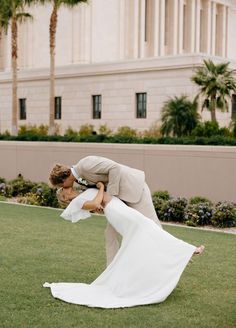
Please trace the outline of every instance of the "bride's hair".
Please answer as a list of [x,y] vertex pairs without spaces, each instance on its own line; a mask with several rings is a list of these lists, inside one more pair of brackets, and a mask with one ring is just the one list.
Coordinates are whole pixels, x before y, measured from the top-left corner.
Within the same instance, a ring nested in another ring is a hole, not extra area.
[[72,200],[65,199],[65,195],[63,193],[63,188],[59,188],[58,190],[57,188],[56,194],[59,204],[63,206],[67,206],[70,202]]
[[[57,188],[56,195],[58,200],[61,205],[63,205],[63,207],[67,206],[73,199],[73,197],[71,198],[67,198],[65,194],[62,192],[64,191],[62,187],[58,189]],[[74,199],[76,197],[75,195]]]

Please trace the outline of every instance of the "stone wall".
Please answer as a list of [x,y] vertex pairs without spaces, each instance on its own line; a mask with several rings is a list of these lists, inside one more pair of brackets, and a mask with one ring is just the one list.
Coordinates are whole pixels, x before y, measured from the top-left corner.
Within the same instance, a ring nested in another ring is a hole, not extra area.
[[151,191],[163,190],[167,190],[174,196],[184,196],[188,198],[194,196],[204,196],[209,198],[214,201],[226,200],[236,202],[236,176],[235,172],[236,162],[236,147],[206,146],[159,145],[114,144],[76,143],[48,142],[24,142],[0,141],[0,176],[9,179],[14,179],[20,172],[25,178],[35,181],[43,181],[47,182],[50,170],[55,163],[63,163],[68,165],[72,165],[87,155],[97,155],[107,157],[123,164],[140,169],[145,171],[147,183],[149,184]]

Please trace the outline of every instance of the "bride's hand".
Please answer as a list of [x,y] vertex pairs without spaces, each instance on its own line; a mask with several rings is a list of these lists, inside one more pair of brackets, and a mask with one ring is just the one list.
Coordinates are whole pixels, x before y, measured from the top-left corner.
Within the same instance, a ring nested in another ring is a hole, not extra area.
[[103,187],[104,189],[104,184],[102,182],[98,182],[96,185],[97,188],[100,189]]

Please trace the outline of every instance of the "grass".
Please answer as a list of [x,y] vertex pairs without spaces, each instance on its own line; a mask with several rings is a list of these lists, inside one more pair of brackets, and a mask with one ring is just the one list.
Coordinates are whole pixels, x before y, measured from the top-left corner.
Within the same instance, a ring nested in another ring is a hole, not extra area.
[[236,305],[235,300],[236,290],[235,279],[236,257],[236,239],[234,235],[169,226],[164,228],[179,238],[196,245],[204,244],[206,248],[204,255],[195,258],[186,268],[177,287],[164,303],[123,309],[99,309],[65,303],[52,297],[49,289],[41,287],[44,282],[91,282],[105,269],[104,227],[106,223],[104,217],[94,217],[76,224],[65,221],[59,217],[59,211],[43,208],[36,208],[0,203],[0,327],[5,328],[56,328],[89,327],[120,328],[127,327],[131,328],[162,327],[181,328],[190,327],[215,327],[224,328],[236,327]]

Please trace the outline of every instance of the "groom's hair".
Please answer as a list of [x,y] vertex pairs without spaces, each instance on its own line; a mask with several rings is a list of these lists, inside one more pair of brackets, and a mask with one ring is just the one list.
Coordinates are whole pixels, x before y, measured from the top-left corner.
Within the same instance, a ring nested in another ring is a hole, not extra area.
[[56,164],[53,168],[50,173],[49,180],[53,186],[56,186],[63,183],[65,179],[69,177],[71,174],[71,169],[67,166],[60,164]]

